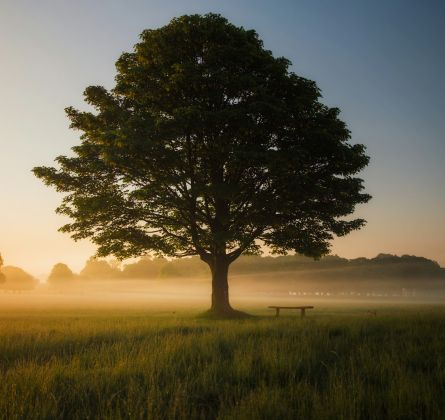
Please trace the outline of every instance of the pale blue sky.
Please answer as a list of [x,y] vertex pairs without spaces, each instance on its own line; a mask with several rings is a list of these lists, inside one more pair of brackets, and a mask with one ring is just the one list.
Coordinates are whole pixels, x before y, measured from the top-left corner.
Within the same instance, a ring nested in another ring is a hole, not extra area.
[[358,209],[358,214],[369,220],[366,228],[334,242],[333,252],[346,257],[373,256],[379,252],[421,255],[435,259],[445,266],[445,140],[442,127],[445,114],[445,50],[445,2],[332,0],[290,1],[179,1],[91,1],[41,1],[0,0],[0,178],[2,182],[0,214],[0,251],[8,264],[21,265],[37,275],[48,272],[53,264],[61,261],[78,270],[94,249],[88,242],[76,243],[56,230],[64,221],[53,213],[61,197],[32,176],[30,170],[34,165],[50,164],[56,155],[68,153],[70,147],[78,141],[78,133],[70,132],[63,108],[69,105],[82,107],[82,91],[91,83],[112,87],[115,61],[121,53],[131,49],[143,29],[161,27],[172,18],[183,14],[215,12],[222,14],[235,24],[256,29],[266,46],[277,56],[284,56],[292,60],[294,72],[317,81],[327,104],[338,106],[353,135],[353,141],[366,144],[372,160],[369,167],[363,174],[368,190],[374,197],[371,203]]

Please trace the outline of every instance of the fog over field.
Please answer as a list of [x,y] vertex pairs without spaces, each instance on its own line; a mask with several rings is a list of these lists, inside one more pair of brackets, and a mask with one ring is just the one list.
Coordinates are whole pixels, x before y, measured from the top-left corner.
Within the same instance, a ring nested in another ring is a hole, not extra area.
[[[319,306],[334,305],[360,305],[365,311],[386,304],[443,303],[445,296],[445,270],[433,261],[420,257],[379,254],[376,258],[349,260],[331,255],[318,261],[299,256],[269,257],[245,256],[233,264],[229,281],[231,301],[234,307],[247,309],[265,309],[270,305],[287,305],[294,306],[302,303]],[[63,264],[57,264],[45,282],[39,282],[30,275],[16,268],[6,266],[3,270],[7,279],[0,287],[0,312],[16,310],[46,311],[82,308],[103,308],[148,310],[161,314],[172,314],[187,310],[204,310],[208,307],[211,293],[211,280],[207,267],[197,258],[170,260],[145,257],[133,263],[121,264],[115,261],[89,259],[81,273],[76,274]]]

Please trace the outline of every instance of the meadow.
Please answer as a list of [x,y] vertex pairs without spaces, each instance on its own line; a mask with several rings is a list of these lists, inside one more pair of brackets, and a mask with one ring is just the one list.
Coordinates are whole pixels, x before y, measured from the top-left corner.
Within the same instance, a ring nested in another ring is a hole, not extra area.
[[[10,309],[5,303],[0,309],[0,419],[85,419],[89,418],[112,419],[298,419],[445,419],[445,308],[439,305],[384,305],[378,307],[377,316],[370,316],[363,305],[319,305],[303,319],[287,313],[277,319],[262,305],[243,306],[256,317],[234,321],[210,320],[198,316],[200,308],[183,306],[173,313],[168,307],[146,308],[142,305],[70,307],[66,306]],[[0,300],[4,303],[12,298],[3,296]]]

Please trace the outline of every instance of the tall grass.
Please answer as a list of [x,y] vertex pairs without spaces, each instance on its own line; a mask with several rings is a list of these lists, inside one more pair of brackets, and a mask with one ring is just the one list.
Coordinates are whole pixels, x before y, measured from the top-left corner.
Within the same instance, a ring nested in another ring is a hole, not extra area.
[[117,315],[107,311],[57,314],[1,316],[0,321],[0,418],[9,419],[103,418],[198,419],[278,419],[282,418],[325,419],[445,419],[445,313],[439,310],[388,311],[373,318],[353,311],[343,313],[313,312],[304,320],[293,317],[260,317],[239,321],[211,321],[190,316],[178,317],[155,317],[142,313],[130,312]]

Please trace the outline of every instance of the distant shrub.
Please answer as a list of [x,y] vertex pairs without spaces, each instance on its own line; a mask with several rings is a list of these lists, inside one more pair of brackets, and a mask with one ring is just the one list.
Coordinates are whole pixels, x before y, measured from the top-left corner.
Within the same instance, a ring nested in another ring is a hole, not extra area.
[[63,263],[58,263],[54,265],[54,266],[48,278],[48,283],[52,285],[64,285],[71,283],[75,276],[71,269],[67,265]]
[[108,261],[91,257],[86,263],[85,267],[81,270],[80,275],[84,277],[88,278],[92,280],[99,279],[110,279],[117,278],[121,277],[121,271],[117,267],[113,267]]
[[35,288],[39,281],[37,280],[29,274],[20,268],[12,266],[5,266],[3,269],[3,273],[5,277],[5,281],[0,286],[3,290],[31,290]]
[[149,256],[144,256],[134,263],[126,264],[122,272],[123,277],[128,278],[136,278],[140,279],[153,278],[158,278],[164,266],[168,264],[168,260],[164,258],[153,258]]
[[3,265],[3,259],[0,253],[0,284],[5,282],[6,278],[4,274],[3,274],[1,270]]
[[189,257],[187,258],[177,259],[167,262],[162,268],[160,274],[160,278],[179,277],[185,277],[189,278],[194,277],[203,277],[209,274],[209,267],[201,261],[199,257]]

